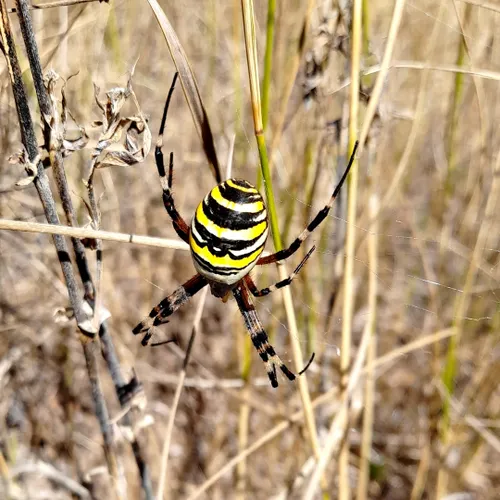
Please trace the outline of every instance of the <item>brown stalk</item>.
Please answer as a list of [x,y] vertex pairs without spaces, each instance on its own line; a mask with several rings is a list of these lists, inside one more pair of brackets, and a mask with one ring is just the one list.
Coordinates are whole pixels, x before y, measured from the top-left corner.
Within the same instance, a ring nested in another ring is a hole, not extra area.
[[[30,164],[27,168],[30,174],[36,169],[36,175],[33,181],[43,206],[46,217],[50,224],[59,224],[59,220],[54,199],[51,192],[48,179],[43,165],[39,158],[38,147],[19,64],[10,26],[5,0],[0,0],[0,11],[1,17],[0,26],[1,48],[5,55],[18,115],[23,145],[27,152]],[[105,453],[110,474],[117,478],[116,457],[113,448],[112,428],[109,424],[108,412],[100,386],[96,360],[94,332],[87,329],[88,322],[88,315],[83,306],[67,246],[63,237],[59,235],[52,235],[68,291],[69,299],[80,333],[80,338],[87,364],[89,380],[91,384],[96,414],[103,434]],[[27,5],[23,2],[18,2],[18,8],[21,12],[20,17],[26,29],[32,32]],[[37,89],[42,82],[41,73],[33,75]],[[30,44],[34,37],[25,35],[24,37]]]
[[[73,237],[72,242],[79,274],[85,293],[82,301],[66,243],[62,235],[54,234],[53,239],[59,258],[69,295],[71,306],[81,333],[80,338],[84,352],[95,408],[104,442],[104,450],[109,471],[114,480],[118,480],[117,459],[114,447],[113,428],[110,423],[107,407],[101,388],[98,370],[96,333],[98,332],[102,342],[101,347],[118,395],[125,384],[118,359],[106,322],[102,322],[97,329],[92,325],[93,308],[95,304],[95,291],[85,252],[85,247],[80,239]],[[43,205],[46,218],[51,225],[60,225],[55,204],[43,164],[39,159],[38,148],[19,65],[10,29],[5,2],[1,1],[1,47],[6,57],[18,113],[23,144],[28,154],[27,172],[31,175],[37,171],[33,181]],[[50,123],[55,114],[44,83],[41,65],[27,1],[17,0],[17,7],[22,33],[26,48],[43,123],[44,147],[48,152],[54,176],[68,225],[73,227],[77,225],[76,214],[72,202],[64,168],[60,146],[54,136]],[[149,474],[138,443],[134,441],[132,445],[141,476],[143,488],[147,498],[152,498]],[[117,484],[115,484],[117,495],[121,496]]]
[[157,499],[160,500],[167,497],[167,491],[166,484],[168,469],[168,461],[173,432],[174,428],[175,418],[184,386],[184,383],[192,349],[196,336],[199,332],[199,327],[208,291],[208,286],[201,293],[198,303],[196,314],[193,322],[192,331],[184,358],[182,370],[180,374],[173,401],[170,411],[169,417],[165,433],[161,459],[160,478],[157,493]]

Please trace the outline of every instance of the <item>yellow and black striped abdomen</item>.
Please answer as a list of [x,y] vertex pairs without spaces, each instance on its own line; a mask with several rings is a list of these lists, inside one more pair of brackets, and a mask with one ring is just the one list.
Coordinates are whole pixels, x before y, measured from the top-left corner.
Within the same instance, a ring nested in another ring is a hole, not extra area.
[[199,205],[192,220],[190,232],[190,246],[194,264],[198,272],[206,278],[217,283],[231,285],[237,282],[249,272],[255,265],[264,248],[268,233],[267,211],[262,197],[254,186],[243,180],[230,179],[213,188]]

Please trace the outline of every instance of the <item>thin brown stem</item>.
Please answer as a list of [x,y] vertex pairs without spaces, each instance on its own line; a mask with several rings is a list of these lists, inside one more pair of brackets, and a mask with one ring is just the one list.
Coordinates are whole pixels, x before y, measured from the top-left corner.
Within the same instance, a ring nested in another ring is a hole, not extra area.
[[[95,408],[103,437],[108,468],[112,477],[117,477],[116,457],[112,446],[113,438],[106,405],[99,382],[96,354],[94,346],[95,342],[95,334],[90,326],[89,318],[80,295],[66,242],[62,236],[54,235],[53,238],[67,287],[70,301],[80,332],[91,385]],[[22,78],[18,59],[10,28],[5,1],[1,0],[1,26],[2,48],[6,57],[20,123],[22,140],[30,162],[35,164],[30,169],[37,169],[34,183],[42,203],[48,223],[59,224],[55,202],[50,189],[48,179],[42,163],[39,159],[38,147]],[[45,91],[38,52],[32,26],[27,2],[18,0],[17,5],[23,37],[26,45],[34,82],[43,118],[47,120],[47,102],[42,98]]]

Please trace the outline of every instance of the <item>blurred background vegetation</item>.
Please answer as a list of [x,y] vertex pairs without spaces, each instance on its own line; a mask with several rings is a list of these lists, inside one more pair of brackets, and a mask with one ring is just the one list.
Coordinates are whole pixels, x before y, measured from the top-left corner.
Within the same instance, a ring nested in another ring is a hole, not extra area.
[[[0,231],[0,498],[68,498],[87,495],[75,487],[84,484],[91,498],[121,497],[141,498],[141,483],[128,441],[132,431],[139,439],[155,490],[162,472],[161,457],[168,419],[174,415],[164,498],[301,498],[310,493],[316,455],[326,461],[320,484],[323,498],[425,499],[429,498],[500,499],[500,185],[500,2],[476,0],[362,1],[361,45],[353,44],[352,1],[267,0],[255,4],[256,39],[261,78],[266,79],[265,55],[270,26],[274,29],[274,42],[266,51],[271,70],[263,86],[265,134],[272,165],[272,178],[282,241],[290,243],[328,198],[347,161],[349,108],[359,96],[359,114],[350,120],[358,130],[362,127],[387,45],[396,4],[404,5],[390,63],[358,164],[358,185],[346,187],[326,223],[307,241],[304,252],[315,243],[317,250],[291,288],[299,342],[306,360],[314,351],[317,356],[307,372],[308,391],[299,395],[298,384],[282,380],[277,391],[270,388],[261,362],[249,343],[234,300],[224,304],[208,295],[176,410],[172,405],[200,298],[196,298],[176,313],[162,333],[177,344],[144,349],[130,331],[155,304],[195,273],[187,251],[104,241],[100,298],[111,315],[108,324],[126,380],[136,373],[148,402],[135,413],[133,430],[120,420],[121,410],[104,361],[99,364],[100,381],[113,425],[120,487],[109,479],[82,349],[73,321],[61,321],[57,312],[69,304],[54,246],[49,235]],[[66,104],[90,138],[88,145],[65,159],[65,170],[80,226],[90,224],[85,184],[93,150],[101,130],[92,123],[103,118],[94,98],[94,84],[104,92],[114,87],[125,87],[135,64],[132,86],[156,141],[163,106],[175,69],[164,38],[147,1],[119,1],[32,10],[34,28],[44,71],[52,68],[66,80]],[[261,185],[251,106],[240,0],[182,0],[160,2],[187,55],[205,103],[223,173],[234,140],[232,175]],[[165,209],[152,153],[141,164],[100,169],[94,179],[103,230],[176,239]],[[174,192],[177,205],[187,221],[214,181],[182,91],[178,85],[169,112],[163,151],[175,151]],[[24,168],[7,160],[21,148],[18,120],[4,57],[0,63],[0,219],[46,222],[33,185],[16,187]],[[279,293],[256,301],[256,306],[282,359],[293,366],[289,319]],[[342,329],[345,324],[345,298],[352,307],[350,376],[348,424],[339,422]],[[41,140],[40,116],[16,15],[9,13],[37,132]],[[344,274],[344,244],[349,220],[356,229],[352,276]],[[350,70],[354,55],[360,58],[360,91],[352,92]],[[262,287],[278,280],[278,271],[270,266],[255,276]],[[347,217],[348,189],[357,191],[356,220]],[[313,411],[317,448],[302,415]],[[138,114],[130,99],[123,106],[124,117]],[[328,455],[324,445],[347,427]],[[300,254],[287,265],[290,271],[300,260]],[[96,252],[88,250],[92,271]],[[69,133],[79,132],[73,121]]]

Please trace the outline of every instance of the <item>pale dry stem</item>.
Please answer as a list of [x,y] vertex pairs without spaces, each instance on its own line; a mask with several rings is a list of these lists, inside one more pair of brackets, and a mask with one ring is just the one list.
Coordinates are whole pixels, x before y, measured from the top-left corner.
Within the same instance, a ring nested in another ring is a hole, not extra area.
[[165,431],[163,446],[161,457],[160,478],[158,486],[157,495],[157,499],[167,498],[167,491],[166,484],[168,469],[168,461],[170,448],[174,426],[175,418],[183,389],[185,380],[187,367],[189,360],[192,344],[196,335],[199,331],[199,326],[209,288],[205,287],[201,292],[192,328],[192,334],[186,354],[183,368],[180,374],[170,411],[168,422]]

